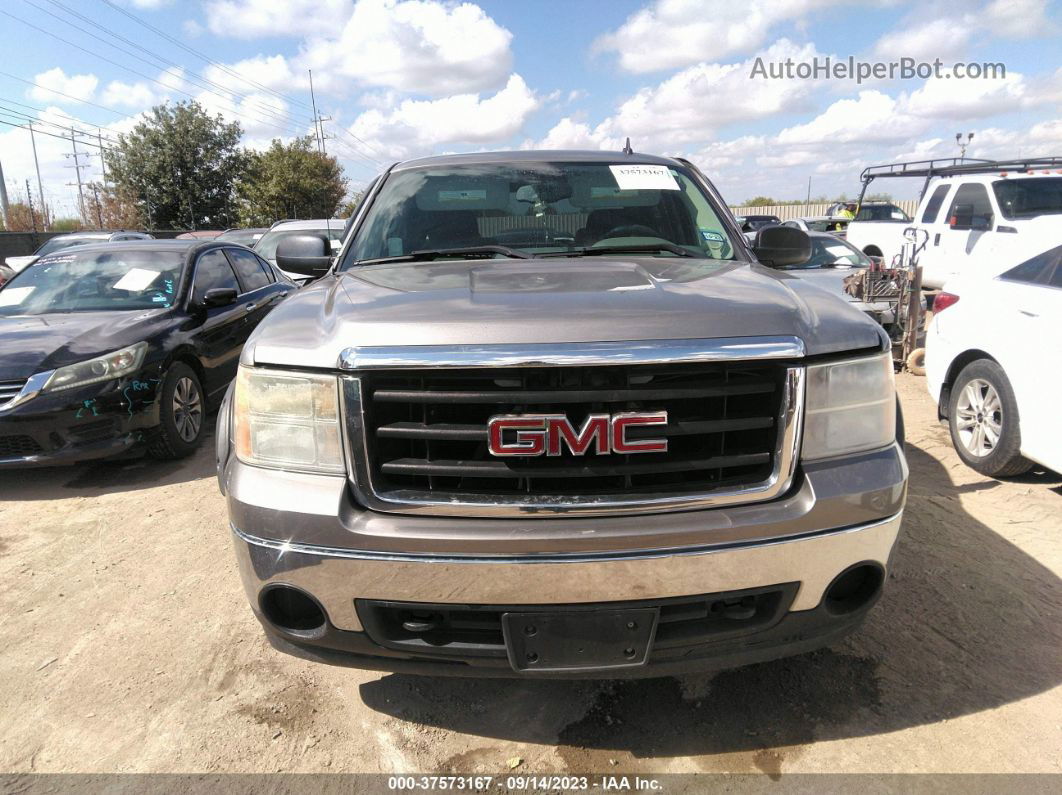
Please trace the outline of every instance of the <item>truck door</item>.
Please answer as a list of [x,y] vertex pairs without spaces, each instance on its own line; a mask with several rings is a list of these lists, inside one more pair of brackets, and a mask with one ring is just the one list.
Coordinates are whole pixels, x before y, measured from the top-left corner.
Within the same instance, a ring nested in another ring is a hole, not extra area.
[[917,226],[929,233],[926,245],[918,257],[923,269],[923,284],[937,284],[933,279],[940,257],[942,237],[942,231],[946,226],[942,211],[945,200],[952,187],[951,183],[945,182],[936,185],[926,202],[920,209],[921,215],[916,218]]
[[944,284],[950,277],[966,272],[984,255],[991,244],[995,220],[995,216],[988,192],[984,184],[969,182],[961,185],[956,189],[940,232],[941,240],[933,271],[934,283]]

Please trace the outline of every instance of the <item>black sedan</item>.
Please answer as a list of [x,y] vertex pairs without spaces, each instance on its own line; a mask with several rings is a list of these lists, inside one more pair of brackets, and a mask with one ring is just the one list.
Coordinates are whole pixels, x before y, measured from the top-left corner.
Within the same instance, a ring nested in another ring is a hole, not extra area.
[[84,246],[45,256],[0,288],[0,468],[58,464],[112,456],[140,446],[158,458],[178,458],[192,453],[203,436],[205,414],[235,376],[241,349],[255,327],[296,285],[273,266],[244,247],[211,241],[152,240]]

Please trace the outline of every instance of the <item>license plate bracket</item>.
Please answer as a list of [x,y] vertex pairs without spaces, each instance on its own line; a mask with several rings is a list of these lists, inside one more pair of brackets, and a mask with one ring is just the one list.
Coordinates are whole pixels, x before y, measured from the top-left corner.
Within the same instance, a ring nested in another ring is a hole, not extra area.
[[502,625],[509,661],[514,670],[524,673],[576,671],[639,667],[646,664],[655,633],[658,616],[658,608],[633,608],[629,609],[601,609],[548,612],[515,612],[502,614]]

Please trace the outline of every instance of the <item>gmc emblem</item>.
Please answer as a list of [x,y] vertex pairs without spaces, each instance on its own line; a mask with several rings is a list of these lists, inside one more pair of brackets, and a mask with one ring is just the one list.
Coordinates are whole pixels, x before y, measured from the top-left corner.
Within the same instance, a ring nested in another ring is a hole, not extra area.
[[574,456],[583,456],[593,445],[599,455],[608,453],[625,454],[667,452],[668,439],[648,439],[628,441],[626,437],[628,428],[635,426],[666,426],[668,421],[667,411],[645,413],[592,414],[587,417],[580,429],[576,430],[565,415],[495,415],[488,420],[488,447],[491,454],[498,457],[517,456],[561,456],[563,443]]

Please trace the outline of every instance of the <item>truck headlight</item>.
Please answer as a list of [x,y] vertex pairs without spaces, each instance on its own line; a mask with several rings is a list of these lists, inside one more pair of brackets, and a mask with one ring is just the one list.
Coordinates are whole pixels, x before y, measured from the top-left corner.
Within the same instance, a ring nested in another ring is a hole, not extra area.
[[236,456],[245,463],[264,467],[341,475],[345,471],[338,420],[338,379],[334,376],[296,373],[244,367],[240,366],[236,381],[233,418]]
[[129,347],[88,360],[57,368],[42,388],[42,392],[54,392],[106,381],[135,373],[142,365],[148,346],[147,342],[141,342]]
[[803,460],[814,460],[884,447],[894,440],[896,432],[894,371],[891,353],[807,367],[805,413],[802,452]]

